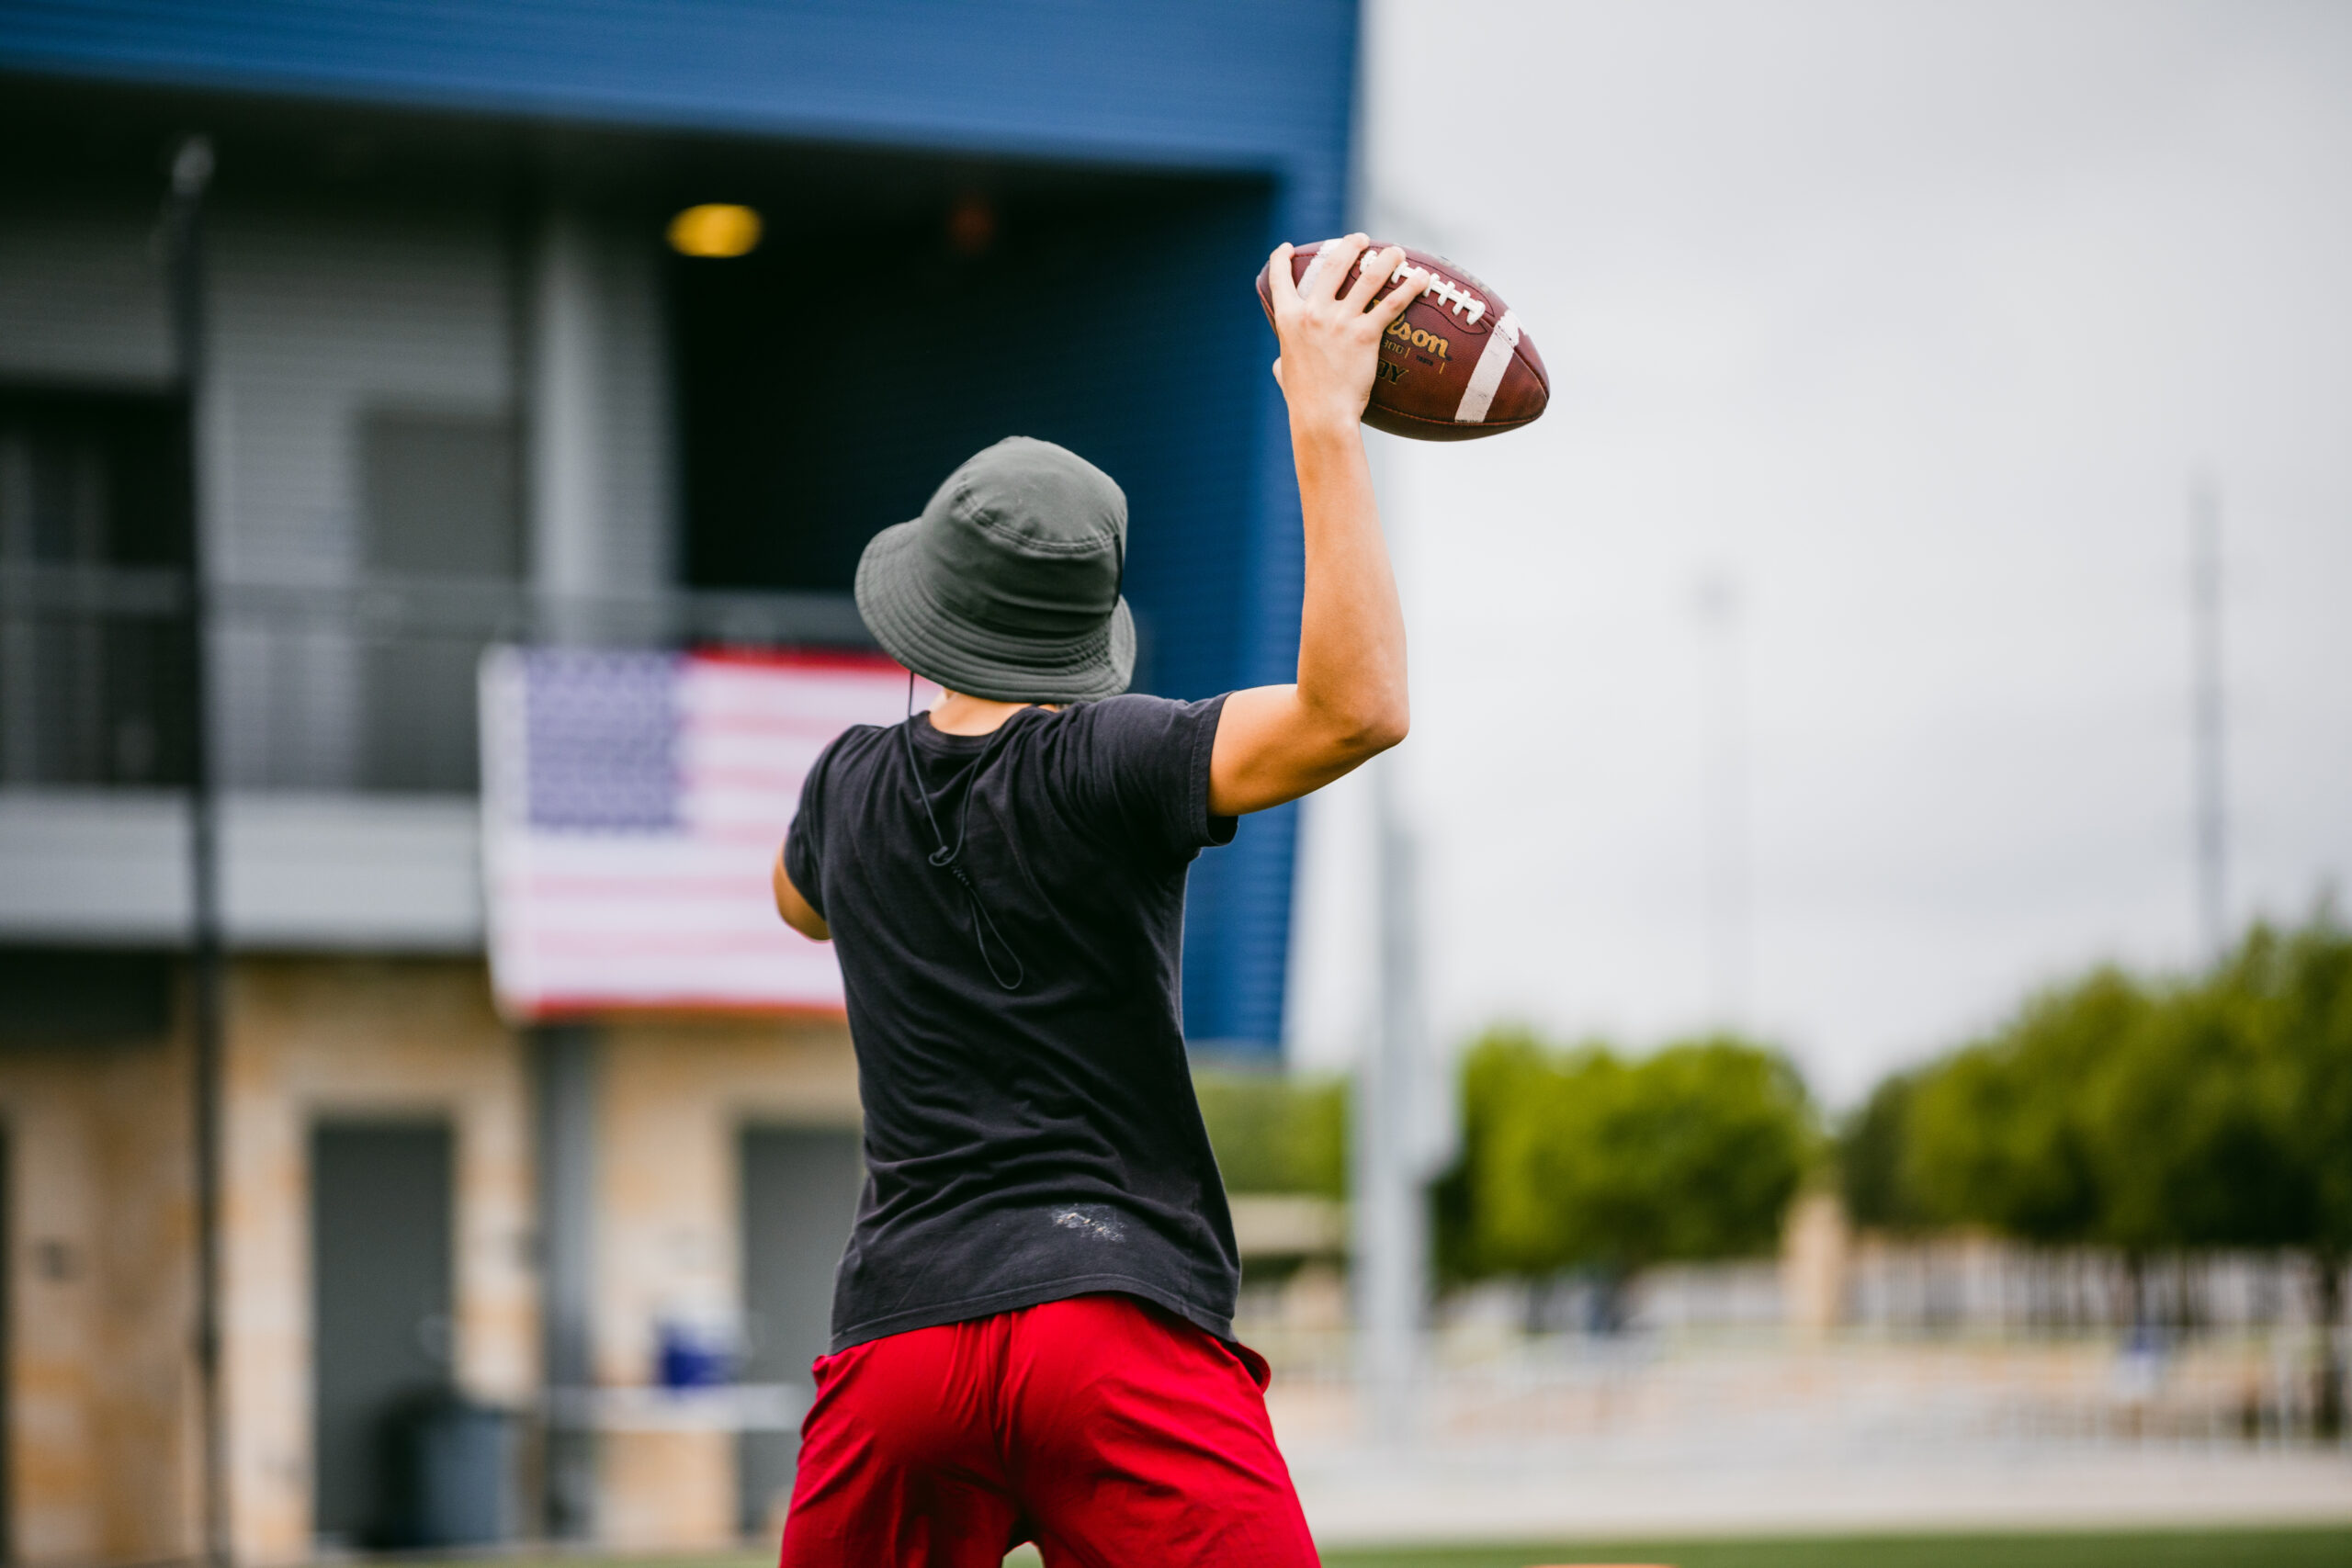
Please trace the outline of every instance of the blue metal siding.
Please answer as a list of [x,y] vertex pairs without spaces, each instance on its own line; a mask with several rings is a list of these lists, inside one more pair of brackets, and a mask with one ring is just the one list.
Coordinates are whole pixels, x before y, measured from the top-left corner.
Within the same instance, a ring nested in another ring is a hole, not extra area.
[[7,0],[0,6],[0,64],[25,70],[630,124],[1098,160],[1283,169],[1297,185],[1301,210],[1339,210],[1357,21],[1350,0],[1126,5],[1091,0],[499,0],[495,3],[279,0]]
[[[0,71],[638,127],[1265,175],[1272,186],[1262,215],[1228,214],[1197,249],[1147,259],[1144,270],[1170,272],[1145,294],[1191,312],[1181,352],[1240,397],[1238,434],[1232,402],[1172,400],[1158,433],[1129,419],[1072,428],[1152,509],[1139,512],[1133,587],[1154,631],[1157,688],[1187,695],[1292,676],[1301,573],[1296,501],[1282,403],[1265,367],[1274,350],[1246,283],[1217,292],[1193,261],[1239,269],[1241,251],[1337,231],[1344,216],[1358,22],[1355,0],[1209,0],[1147,6],[1096,0],[360,0],[333,5],[282,0],[0,0]],[[1287,808],[1248,820],[1234,847],[1204,856],[1195,874],[1187,939],[1187,1031],[1194,1039],[1272,1050],[1281,1035],[1296,816]],[[1146,357],[1169,352],[1154,325],[1106,314],[1101,329],[1118,352]],[[1254,239],[1232,226],[1263,223]]]

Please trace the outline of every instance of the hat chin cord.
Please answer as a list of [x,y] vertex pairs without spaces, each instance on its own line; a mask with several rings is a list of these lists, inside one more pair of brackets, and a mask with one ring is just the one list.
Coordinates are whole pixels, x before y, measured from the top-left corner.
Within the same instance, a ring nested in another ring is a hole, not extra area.
[[[973,931],[984,964],[995,983],[1004,991],[1019,990],[1025,977],[1025,970],[995,923],[960,858],[968,828],[972,789],[967,786],[955,843],[950,845],[939,823],[931,796],[923,782],[919,760],[911,738],[916,674],[910,669],[906,722],[900,727],[911,779],[936,846],[926,858],[931,865],[947,873],[963,888],[974,917]],[[975,764],[975,782],[978,772],[999,742],[994,737]],[[991,937],[1010,968],[1010,978],[989,949]]]

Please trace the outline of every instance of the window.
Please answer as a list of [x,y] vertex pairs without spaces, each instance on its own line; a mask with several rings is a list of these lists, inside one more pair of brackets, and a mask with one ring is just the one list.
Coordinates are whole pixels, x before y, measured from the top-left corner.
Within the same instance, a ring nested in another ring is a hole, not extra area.
[[185,783],[190,762],[186,718],[187,623],[181,604],[191,533],[185,405],[174,397],[0,389],[0,784],[17,785],[163,785]]

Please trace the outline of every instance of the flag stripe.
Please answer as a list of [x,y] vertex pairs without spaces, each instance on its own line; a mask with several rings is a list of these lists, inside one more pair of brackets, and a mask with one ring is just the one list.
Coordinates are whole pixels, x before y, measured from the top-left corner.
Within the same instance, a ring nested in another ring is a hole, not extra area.
[[[843,998],[831,949],[791,932],[775,916],[769,875],[808,769],[829,742],[851,724],[895,725],[907,712],[907,674],[889,660],[869,656],[756,656],[498,649],[486,655],[482,676],[485,886],[489,889],[493,981],[503,1009],[517,1019],[638,1010],[838,1013]],[[937,688],[920,682],[917,703],[929,704]]]

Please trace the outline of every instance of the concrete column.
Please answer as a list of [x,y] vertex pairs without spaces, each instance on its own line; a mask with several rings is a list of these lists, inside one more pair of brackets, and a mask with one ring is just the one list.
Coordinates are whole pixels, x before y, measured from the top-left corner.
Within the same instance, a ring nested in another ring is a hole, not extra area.
[[[525,368],[531,582],[544,602],[543,632],[569,641],[612,635],[615,598],[644,602],[673,585],[676,527],[673,406],[662,268],[652,238],[581,209],[559,203],[548,208],[538,225],[527,270]],[[641,626],[644,619],[623,613],[620,625]]]
[[567,601],[606,590],[600,561],[604,529],[602,458],[605,432],[602,318],[594,231],[581,213],[561,206],[549,209],[540,227],[533,258],[529,322],[528,382],[529,570],[533,586],[551,602],[551,625],[560,634],[568,629]]
[[[594,1031],[583,1024],[541,1026],[534,1034],[537,1196],[544,1383],[550,1390],[585,1388],[594,1382],[594,1337],[597,1044]],[[593,1433],[551,1427],[545,1457],[545,1524],[549,1535],[561,1539],[588,1539],[595,1532],[596,1461]]]
[[1792,1337],[1800,1343],[1820,1344],[1844,1321],[1852,1239],[1842,1202],[1833,1191],[1816,1191],[1799,1196],[1784,1222],[1780,1268],[1786,1320]]

